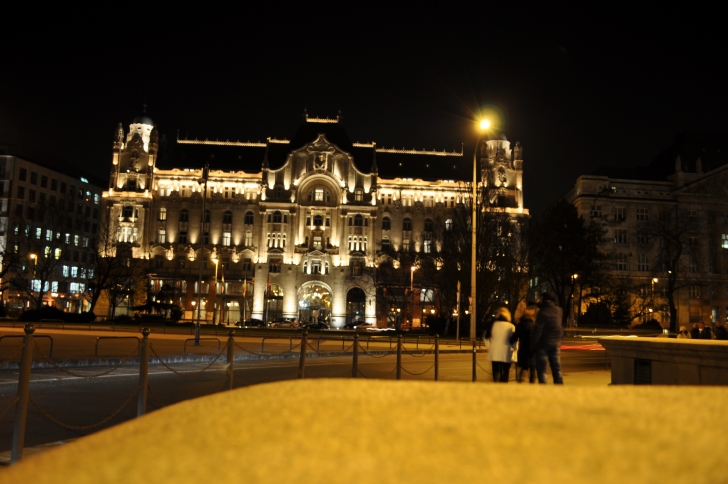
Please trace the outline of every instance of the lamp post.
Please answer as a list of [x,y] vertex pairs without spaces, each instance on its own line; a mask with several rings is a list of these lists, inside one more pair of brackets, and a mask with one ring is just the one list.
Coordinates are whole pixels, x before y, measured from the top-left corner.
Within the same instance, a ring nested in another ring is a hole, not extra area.
[[[578,274],[573,274],[571,277],[572,288],[571,295],[571,301],[570,303],[572,315],[572,325],[577,326],[578,317],[578,313],[580,310],[580,306],[578,312],[574,301],[574,290],[576,283],[578,279]],[[581,303],[579,299],[579,306]]]
[[412,299],[411,317],[410,326],[411,327],[415,326],[414,325],[414,311],[415,299],[413,289],[413,281],[414,273],[416,269],[415,265],[411,266],[411,278],[410,291]]
[[204,185],[203,192],[203,198],[200,228],[200,235],[201,246],[199,260],[198,294],[197,305],[197,318],[195,326],[195,336],[194,345],[199,347],[200,341],[200,323],[201,311],[202,283],[203,261],[204,251],[205,247],[204,228],[206,208],[207,186],[209,171],[209,164],[205,164],[202,174],[202,178],[197,183]]
[[477,177],[478,171],[478,149],[481,142],[482,136],[490,126],[489,120],[482,120],[479,126],[480,132],[475,145],[473,160],[472,206],[471,227],[472,232],[471,263],[471,300],[470,323],[470,340],[476,341],[476,316],[477,312],[476,308],[477,304],[476,300],[477,294],[476,288],[477,270],[476,266],[477,262],[477,195],[478,181]]
[[213,324],[217,323],[216,322],[216,310],[217,304],[216,300],[218,291],[217,281],[219,260],[214,249],[211,257],[211,261],[215,264],[214,283],[214,298],[212,298],[213,308]]
[[654,287],[655,283],[659,282],[658,278],[654,277],[651,281],[651,305],[654,309]]

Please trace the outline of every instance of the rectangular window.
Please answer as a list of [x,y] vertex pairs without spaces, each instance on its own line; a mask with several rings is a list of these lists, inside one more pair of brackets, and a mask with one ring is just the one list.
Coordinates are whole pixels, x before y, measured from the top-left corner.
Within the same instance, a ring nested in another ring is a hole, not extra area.
[[26,188],[22,186],[18,186],[17,191],[17,198],[21,200],[24,199],[25,189]]
[[688,221],[692,223],[696,223],[698,220],[698,214],[697,210],[689,210],[687,213],[688,217]]
[[659,221],[662,222],[669,222],[671,218],[671,214],[670,210],[666,209],[660,209],[659,212]]
[[48,183],[48,177],[44,175],[41,176],[41,181],[40,186],[44,188],[46,188]]
[[627,213],[627,209],[624,207],[619,207],[615,208],[615,213],[614,217],[616,221],[625,221],[626,219]]
[[590,211],[590,217],[600,217],[602,216],[601,207],[602,206],[591,206]]
[[26,181],[27,177],[27,170],[24,168],[20,168],[19,173],[19,180],[22,181]]
[[58,185],[58,183],[56,179],[51,179],[51,190],[56,191],[57,191]]
[[649,217],[648,209],[646,208],[637,208],[636,211],[636,217],[637,221],[648,221]]
[[30,190],[29,191],[29,200],[32,204],[33,203],[36,201],[36,191],[32,189]]
[[689,292],[690,298],[695,299],[699,299],[700,297],[700,286],[694,285],[690,286],[689,287]]
[[231,233],[229,232],[225,232],[223,233],[222,244],[224,246],[230,246],[231,244]]
[[269,262],[269,272],[276,273],[280,273],[281,271],[281,260],[279,259],[271,259]]
[[639,254],[638,257],[638,271],[647,272],[649,271],[649,262],[648,255],[644,254]]
[[615,269],[619,271],[626,271],[627,269],[627,258],[626,254],[618,253],[615,258]]
[[615,233],[614,242],[617,244],[627,244],[627,230],[625,229],[615,229]]
[[162,244],[166,243],[166,229],[162,228],[158,230],[158,235],[157,239],[158,243]]
[[690,273],[697,273],[698,271],[698,265],[697,258],[693,257],[690,257],[689,265],[688,269]]
[[72,266],[71,269],[71,277],[75,278],[78,277],[78,267],[76,266]]

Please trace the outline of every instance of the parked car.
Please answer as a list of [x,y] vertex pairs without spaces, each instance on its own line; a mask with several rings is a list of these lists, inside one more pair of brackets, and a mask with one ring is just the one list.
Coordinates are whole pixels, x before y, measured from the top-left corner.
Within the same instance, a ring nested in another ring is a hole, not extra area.
[[363,329],[368,327],[372,327],[373,325],[367,323],[366,324],[364,320],[360,319],[345,324],[344,329],[351,329],[356,330]]
[[295,318],[277,318],[269,322],[268,326],[272,328],[296,328],[299,326]]
[[259,319],[255,319],[251,318],[243,322],[237,322],[237,326],[241,328],[246,327],[264,327],[265,325],[264,321],[263,321]]
[[322,321],[318,321],[316,322],[308,323],[304,323],[303,326],[304,327],[308,329],[314,329],[323,330],[330,329],[329,325],[326,322]]

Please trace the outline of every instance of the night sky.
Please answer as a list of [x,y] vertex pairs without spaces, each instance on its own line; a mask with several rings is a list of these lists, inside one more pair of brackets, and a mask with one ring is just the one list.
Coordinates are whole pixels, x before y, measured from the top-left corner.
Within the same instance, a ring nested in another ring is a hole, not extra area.
[[232,7],[209,4],[181,4],[150,12],[143,3],[105,4],[102,10],[4,8],[0,84],[0,144],[18,144],[54,154],[107,180],[111,159],[112,135],[119,121],[127,128],[146,100],[148,114],[167,138],[183,137],[258,141],[270,136],[291,139],[299,125],[305,107],[312,116],[335,117],[340,109],[351,141],[376,141],[378,146],[458,150],[463,142],[469,155],[476,136],[472,123],[482,108],[500,114],[500,126],[510,140],[524,145],[525,206],[537,214],[566,193],[578,177],[600,166],[632,166],[648,164],[682,132],[692,130],[728,134],[727,32],[720,12],[694,5],[670,8],[656,2],[649,8],[575,10],[555,7],[505,9],[480,2],[431,8],[338,2],[297,7]]

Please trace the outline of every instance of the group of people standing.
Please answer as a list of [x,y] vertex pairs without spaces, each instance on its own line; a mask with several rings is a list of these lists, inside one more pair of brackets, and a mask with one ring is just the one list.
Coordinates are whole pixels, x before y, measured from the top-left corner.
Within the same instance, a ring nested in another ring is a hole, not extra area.
[[728,331],[726,328],[724,323],[720,322],[715,323],[715,328],[714,332],[709,326],[706,326],[704,322],[695,322],[690,332],[689,333],[685,326],[681,326],[680,330],[677,336],[678,339],[707,339],[728,340]]
[[564,333],[562,323],[562,309],[556,305],[556,298],[553,293],[545,292],[537,304],[528,306],[520,316],[516,326],[512,322],[510,311],[504,307],[499,308],[494,319],[487,327],[484,338],[492,368],[493,382],[508,382],[511,364],[516,362],[516,380],[522,383],[524,373],[528,371],[530,383],[534,383],[537,376],[539,383],[546,383],[547,363],[550,367],[554,383],[563,384],[560,361],[560,350]]

